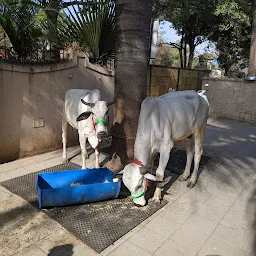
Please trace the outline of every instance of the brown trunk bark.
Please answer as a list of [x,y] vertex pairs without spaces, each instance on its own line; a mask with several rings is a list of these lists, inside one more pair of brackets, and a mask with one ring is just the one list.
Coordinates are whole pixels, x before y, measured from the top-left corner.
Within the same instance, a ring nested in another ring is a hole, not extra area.
[[123,164],[126,164],[129,159],[133,158],[134,144],[136,135],[141,103],[147,94],[147,76],[149,65],[150,35],[150,27],[152,7],[152,0],[143,0],[139,1],[135,0],[118,0],[116,7],[116,19],[117,35],[115,62],[115,96],[116,100],[114,118],[114,124],[112,132],[113,138],[112,150],[117,152],[117,153],[121,158]]
[[251,76],[256,76],[256,0],[254,0],[253,3],[253,12],[252,27],[252,31],[251,44],[250,51],[249,66],[248,75]]
[[195,46],[194,43],[194,39],[189,45],[189,55],[188,64],[188,68],[190,68],[191,70],[193,61],[194,55]]
[[187,66],[187,42],[186,33],[184,36],[184,42],[183,57],[184,60],[183,61],[183,67],[186,68]]
[[184,34],[182,34],[181,37],[180,46],[181,46],[179,50],[180,60],[180,66],[182,69],[184,65],[183,64],[183,46]]
[[224,75],[225,76],[227,77],[228,76],[228,72],[230,68],[230,66],[224,66],[224,72],[225,70]]
[[188,67],[187,66],[187,55],[186,57],[187,54],[186,43],[185,46],[183,50],[184,51],[183,58],[184,58],[183,63],[184,68]]

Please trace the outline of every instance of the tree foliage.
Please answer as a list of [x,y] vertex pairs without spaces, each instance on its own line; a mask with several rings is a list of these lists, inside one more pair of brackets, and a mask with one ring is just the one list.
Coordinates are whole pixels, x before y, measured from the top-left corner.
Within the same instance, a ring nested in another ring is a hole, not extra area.
[[[178,49],[171,44],[165,42],[163,35],[165,33],[160,33],[158,37],[158,46],[156,56],[152,63],[154,64],[161,65],[171,66],[176,67],[180,67],[180,58]],[[173,44],[178,45],[181,43],[178,41]]]
[[114,41],[115,19],[115,2],[111,0],[103,0],[93,5],[90,4],[81,6],[81,5],[74,6],[66,8],[66,12],[62,12],[61,18],[66,20],[65,25],[59,28],[59,32],[60,38],[66,38],[66,40],[74,41],[78,43],[83,50],[89,53],[90,57],[94,58],[98,58],[102,56],[109,56],[113,54],[114,48]]
[[[169,0],[155,0],[154,10],[155,16],[163,15],[166,20],[170,21],[181,37],[180,44],[170,43],[180,51],[180,67],[191,67],[194,53],[195,47],[204,41],[209,40],[215,44],[217,48],[220,67],[224,68],[226,73],[231,69],[233,65],[237,65],[240,62],[245,62],[248,60],[251,31],[251,1],[247,0],[216,0],[212,1],[208,0],[204,1],[196,0],[183,0],[179,1]],[[189,46],[189,50],[187,50],[187,45]]]
[[[180,45],[180,41],[176,41],[175,43],[166,43],[163,37],[164,33],[160,33],[158,37],[158,46],[157,50],[156,57],[152,62],[153,64],[170,66],[175,67],[180,67],[180,54],[178,49],[177,49],[176,45]],[[199,63],[199,59],[198,57],[194,57],[192,63],[192,68],[198,67]],[[208,57],[212,57],[212,55],[208,54],[204,54],[205,57],[210,56]],[[188,53],[189,49],[187,46],[187,51]]]
[[220,67],[224,68],[226,76],[228,71],[233,68],[237,69],[237,64],[245,62],[248,60],[250,47],[249,48],[251,37],[251,1],[247,0],[222,0],[218,5],[215,12],[216,16],[218,19],[217,29],[209,36],[209,39],[216,43],[217,50],[219,55],[218,59],[220,63]]
[[[183,0],[179,1],[171,0],[156,0],[154,7],[154,13],[158,16],[163,14],[164,18],[172,23],[173,27],[181,37],[180,44],[173,45],[179,50],[180,54],[180,67],[186,67],[191,68],[195,49],[195,47],[205,41],[209,35],[213,32],[214,26],[216,22],[216,18],[215,11],[217,3],[217,0],[207,0],[203,1],[199,0]],[[187,52],[187,47],[189,47],[189,52]]]
[[0,5],[0,26],[2,26],[10,41],[12,46],[13,52],[17,55],[20,60],[26,60],[31,59],[34,55],[40,51],[43,53],[50,48],[47,59],[54,60],[59,60],[60,56],[60,50],[76,41],[81,48],[89,53],[93,57],[98,57],[104,55],[105,59],[114,52],[114,30],[115,0],[86,0],[72,1],[50,0],[1,0]]
[[13,49],[20,59],[25,59],[29,56],[33,55],[39,47],[38,43],[39,39],[42,35],[42,31],[39,27],[35,25],[36,21],[36,16],[38,13],[38,9],[31,1],[27,0],[1,0],[0,7],[0,24],[6,33],[12,45]]
[[11,43],[7,35],[2,27],[0,25],[0,48],[11,48]]
[[157,44],[158,48],[157,47],[156,57],[152,62],[153,64],[171,66],[175,65],[174,62],[175,51],[178,55],[178,62],[179,60],[179,54],[177,50],[177,49],[171,47],[167,44],[165,42],[163,38],[163,33],[162,33],[158,35],[158,40]]
[[[73,35],[69,33],[71,29],[74,34],[80,29],[84,31],[78,31],[84,35],[77,39],[81,39],[84,40],[84,36],[87,36],[86,40],[92,42],[82,43],[83,47],[87,45],[85,48],[89,46],[90,50],[95,53],[93,42],[98,37],[99,30],[96,28],[102,25],[100,19],[103,20],[102,13],[101,7],[105,8],[107,4],[109,8],[109,2],[114,3],[116,0],[71,0],[67,1],[61,0],[30,0],[35,2],[43,7],[46,15],[47,21],[46,26],[47,30],[47,36],[52,48],[53,58],[59,59],[59,47],[64,38],[65,42],[74,39],[74,35],[70,39],[64,36],[66,34]],[[65,19],[67,11],[71,17],[69,20]],[[93,25],[85,26],[81,23],[85,23],[87,22],[91,24],[94,23]],[[68,26],[57,26],[61,23],[67,23]],[[63,28],[68,29],[63,33],[59,33],[61,28],[63,32]],[[107,22],[104,26],[110,26]],[[109,27],[105,30],[110,32]],[[100,16],[97,11],[101,12]],[[95,14],[97,15],[97,19],[95,18]],[[77,42],[81,44],[81,40]],[[108,21],[111,19],[104,19]],[[88,30],[87,27],[91,27]],[[60,38],[61,34],[63,38]],[[82,28],[83,25],[84,30]]]

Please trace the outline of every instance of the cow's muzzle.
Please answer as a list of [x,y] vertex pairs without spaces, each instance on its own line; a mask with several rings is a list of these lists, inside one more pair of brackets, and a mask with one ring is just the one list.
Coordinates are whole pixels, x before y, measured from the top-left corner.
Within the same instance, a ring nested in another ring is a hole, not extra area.
[[97,137],[98,139],[102,139],[106,137],[107,135],[108,134],[104,131],[101,131],[97,133]]
[[137,207],[141,207],[146,205],[146,201],[144,196],[143,196],[139,198],[135,198],[134,197],[133,202]]

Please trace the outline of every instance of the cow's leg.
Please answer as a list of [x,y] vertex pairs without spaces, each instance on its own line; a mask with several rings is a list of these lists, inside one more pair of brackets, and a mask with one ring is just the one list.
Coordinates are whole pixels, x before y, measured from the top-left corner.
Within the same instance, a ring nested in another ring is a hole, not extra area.
[[100,153],[98,149],[96,147],[95,152],[95,161],[96,159],[95,164],[95,168],[100,168],[99,163],[99,157]]
[[63,152],[63,162],[67,162],[68,161],[67,158],[66,148],[67,140],[67,126],[68,124],[65,113],[63,113],[62,122],[62,136]]
[[[159,165],[156,171],[156,177],[157,181],[163,181],[165,168],[166,168],[170,156],[170,152],[173,146],[173,142],[172,142],[168,145],[163,146],[160,150],[160,154]],[[153,197],[152,200],[155,203],[160,203],[161,198],[161,194],[162,190],[161,188],[156,187],[156,189]]]
[[195,145],[194,165],[194,169],[192,174],[191,177],[190,181],[189,181],[187,186],[191,188],[192,188],[195,186],[197,179],[199,165],[203,151],[203,143],[205,135],[206,126],[206,122],[200,129],[196,130],[194,135]]
[[87,168],[86,165],[86,160],[88,156],[87,157],[86,142],[86,137],[83,133],[79,133],[79,139],[81,151],[82,161],[82,169],[86,169]]
[[150,158],[148,172],[152,174],[156,173],[155,172],[154,167],[155,167],[154,162],[155,164],[156,155],[158,154],[152,154]]
[[187,157],[185,170],[184,170],[182,175],[179,177],[179,181],[186,181],[190,174],[191,167],[193,156],[192,141],[192,137],[190,138],[186,138],[184,141],[185,146],[186,150],[186,153]]

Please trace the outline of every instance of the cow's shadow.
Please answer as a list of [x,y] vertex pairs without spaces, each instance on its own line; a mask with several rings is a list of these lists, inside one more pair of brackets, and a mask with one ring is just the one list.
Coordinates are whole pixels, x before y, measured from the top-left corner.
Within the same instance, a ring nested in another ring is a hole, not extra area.
[[[180,175],[182,174],[184,169],[185,169],[187,155],[186,157],[186,151],[182,150],[178,150],[175,152],[171,152],[171,154],[168,162],[166,168],[169,171],[176,174]],[[204,167],[211,159],[211,157],[204,155],[202,155],[198,172],[198,177],[202,172]],[[158,166],[159,158],[159,154],[158,154],[155,160],[155,166]],[[194,161],[192,161],[191,170],[192,173],[194,166]]]
[[[163,195],[168,194],[170,194],[167,192],[172,185],[179,177],[183,172],[184,168],[185,169],[187,155],[186,157],[186,151],[182,150],[178,150],[176,151],[171,153],[166,169],[165,174],[165,178],[170,176],[172,177],[170,182],[166,184],[163,190]],[[207,166],[209,162],[211,159],[211,157],[204,155],[202,155],[198,171],[198,178],[203,171],[205,166]],[[193,159],[191,166],[191,174],[192,174],[194,167],[194,161]],[[186,186],[186,183],[184,183],[184,186]],[[158,161],[159,158],[155,160]]]

